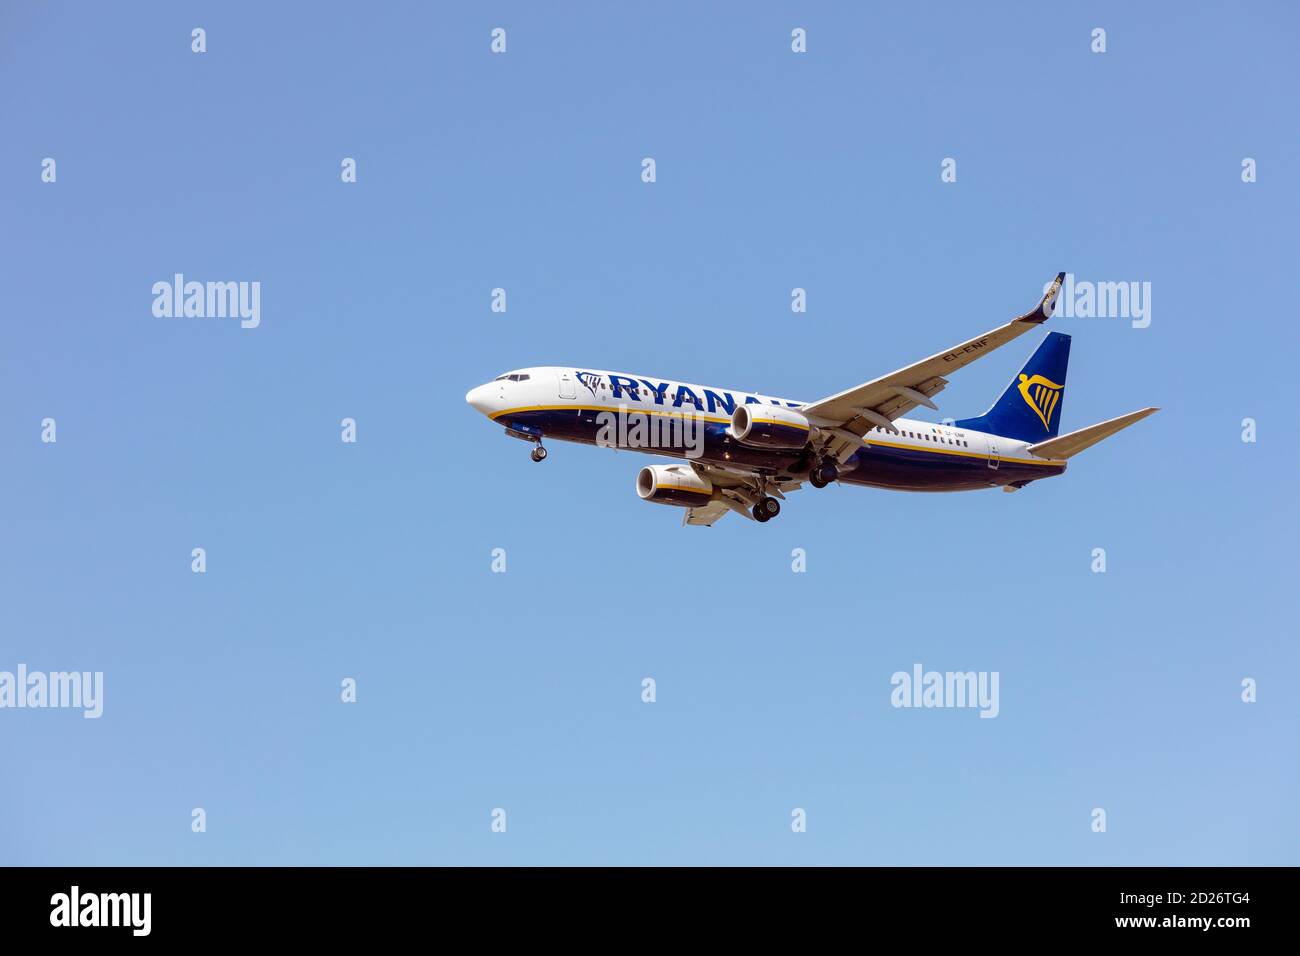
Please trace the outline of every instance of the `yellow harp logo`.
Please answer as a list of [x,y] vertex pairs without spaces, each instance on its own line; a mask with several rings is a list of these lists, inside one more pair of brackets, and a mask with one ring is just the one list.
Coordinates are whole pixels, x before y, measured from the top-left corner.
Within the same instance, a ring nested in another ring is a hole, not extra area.
[[1043,423],[1045,429],[1050,430],[1050,422],[1063,390],[1063,386],[1053,383],[1041,375],[1027,376],[1021,372],[1019,376],[1020,382],[1018,389],[1023,398]]

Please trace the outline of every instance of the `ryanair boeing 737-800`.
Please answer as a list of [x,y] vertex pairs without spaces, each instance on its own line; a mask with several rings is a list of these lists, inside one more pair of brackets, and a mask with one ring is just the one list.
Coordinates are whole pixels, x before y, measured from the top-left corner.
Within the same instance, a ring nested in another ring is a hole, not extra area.
[[637,476],[636,491],[643,500],[686,508],[683,524],[710,525],[730,510],[763,523],[779,513],[784,495],[808,483],[820,489],[834,481],[907,491],[954,491],[998,487],[1012,492],[1034,481],[1063,473],[1070,457],[1158,410],[1152,406],[1064,435],[1058,434],[1071,340],[1069,335],[1050,331],[1000,398],[983,416],[938,424],[901,417],[919,406],[938,410],[932,398],[948,384],[944,377],[1044,323],[1053,311],[1065,273],[1061,273],[1033,310],[980,336],[887,375],[810,403],[623,373],[562,367],[527,368],[505,374],[468,392],[466,402],[517,438],[534,443],[533,461],[545,459],[544,438],[639,450],[684,460],[678,463],[644,466]]

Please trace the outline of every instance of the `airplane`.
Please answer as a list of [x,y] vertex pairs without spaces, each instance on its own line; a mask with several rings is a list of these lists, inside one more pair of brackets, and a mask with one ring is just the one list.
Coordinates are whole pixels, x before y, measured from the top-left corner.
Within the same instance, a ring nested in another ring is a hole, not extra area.
[[709,526],[731,511],[762,524],[778,514],[786,495],[807,483],[820,489],[834,482],[906,491],[959,491],[998,487],[1012,493],[1037,480],[1063,474],[1071,457],[1159,410],[1152,406],[1060,436],[1059,432],[1071,336],[1050,331],[1003,393],[984,415],[939,424],[901,417],[919,406],[938,411],[933,399],[948,383],[946,376],[1043,324],[1053,311],[1065,274],[1060,272],[1034,309],[988,332],[884,376],[810,403],[624,373],[565,367],[532,367],[506,373],[467,392],[466,402],[514,437],[534,444],[533,462],[547,458],[542,438],[641,450],[683,461],[642,467],[634,487],[642,500],[684,508],[683,525]]

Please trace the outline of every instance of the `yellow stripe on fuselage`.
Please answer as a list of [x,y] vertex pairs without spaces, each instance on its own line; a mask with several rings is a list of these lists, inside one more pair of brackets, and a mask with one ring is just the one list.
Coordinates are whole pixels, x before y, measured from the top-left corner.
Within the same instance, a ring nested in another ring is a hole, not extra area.
[[535,411],[563,410],[590,411],[616,413],[623,411],[630,413],[675,417],[681,419],[688,418],[718,423],[730,424],[731,418],[721,418],[679,410],[670,412],[650,410],[629,406],[624,408],[605,406],[592,406],[569,404],[562,405],[545,405],[520,407],[493,413],[490,417],[493,421],[502,416]]
[[987,461],[991,459],[1001,462],[1036,465],[1064,465],[1065,461],[1031,458],[1008,457],[954,449],[932,447],[925,445],[918,445],[902,444],[869,439],[869,445],[877,445],[905,450],[918,450],[926,452],[973,458]]
[[[1067,464],[1063,460],[993,456],[977,452],[935,447],[924,444],[907,444],[867,439],[869,447],[876,445],[910,451],[918,451],[948,455],[1019,464],[1052,466]],[[503,416],[536,411],[565,410],[605,412],[617,413],[621,409],[604,406],[565,404],[554,405],[525,406],[493,413],[490,417],[494,421]],[[626,412],[680,418],[688,417],[709,422],[730,424],[731,419],[708,416],[680,411],[667,412],[641,409],[628,406]],[[775,422],[775,424],[790,424],[783,422]]]

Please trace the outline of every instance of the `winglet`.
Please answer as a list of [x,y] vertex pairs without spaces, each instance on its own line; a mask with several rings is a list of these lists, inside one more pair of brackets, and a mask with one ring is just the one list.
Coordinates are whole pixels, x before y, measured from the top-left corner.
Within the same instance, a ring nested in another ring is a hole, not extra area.
[[1046,321],[1053,312],[1056,300],[1065,278],[1066,272],[1060,272],[1045,293],[1037,306],[1017,319],[1016,321],[1040,324]]

